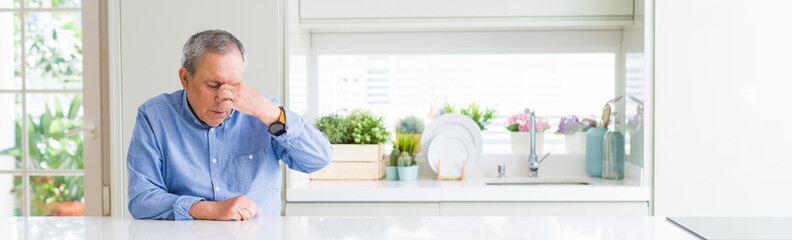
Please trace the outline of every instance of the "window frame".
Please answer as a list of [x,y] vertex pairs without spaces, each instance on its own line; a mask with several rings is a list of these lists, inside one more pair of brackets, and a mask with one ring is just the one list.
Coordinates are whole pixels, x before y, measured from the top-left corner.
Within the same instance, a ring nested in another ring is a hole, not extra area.
[[[307,122],[314,122],[321,114],[318,107],[320,103],[317,88],[319,81],[317,74],[319,69],[318,60],[319,55],[388,55],[431,54],[542,54],[565,53],[614,53],[614,94],[619,95],[625,95],[625,54],[630,53],[622,48],[623,34],[621,30],[615,29],[603,29],[601,30],[562,30],[532,31],[491,31],[469,32],[421,32],[349,33],[312,33],[310,37],[310,51],[308,51],[306,64],[308,69],[306,78],[307,90],[307,109],[303,115]],[[463,43],[452,43],[459,38],[470,38]],[[489,157],[495,157],[504,153],[484,153]],[[624,112],[624,104],[618,104],[617,108],[620,112]],[[291,78],[286,78],[286,86],[291,86]],[[624,116],[620,115],[619,121],[624,127]],[[491,39],[499,39],[495,44]],[[287,98],[291,92],[287,89]],[[580,39],[594,40],[589,42]],[[413,38],[421,39],[415,42]],[[479,46],[489,46],[484,48]]]
[[[81,0],[81,7],[35,8],[27,8],[24,0],[19,0],[19,7],[1,8],[0,12],[18,14],[20,15],[22,46],[20,60],[24,64],[27,58],[24,44],[25,34],[25,14],[30,13],[78,12],[81,14],[83,43],[82,47],[83,65],[83,81],[81,89],[27,89],[26,66],[22,64],[20,73],[21,85],[19,89],[1,89],[0,94],[21,94],[21,113],[23,118],[22,129],[28,129],[28,124],[27,94],[83,94],[83,127],[93,126],[92,130],[85,130],[83,144],[83,170],[42,170],[30,169],[30,160],[28,154],[22,154],[22,168],[13,170],[0,170],[0,175],[21,175],[23,179],[22,184],[23,191],[21,216],[31,216],[31,176],[83,176],[85,216],[101,216],[103,208],[102,193],[102,157],[101,92],[100,67],[100,0]],[[22,131],[22,152],[27,153],[29,148],[28,139],[28,131]]]

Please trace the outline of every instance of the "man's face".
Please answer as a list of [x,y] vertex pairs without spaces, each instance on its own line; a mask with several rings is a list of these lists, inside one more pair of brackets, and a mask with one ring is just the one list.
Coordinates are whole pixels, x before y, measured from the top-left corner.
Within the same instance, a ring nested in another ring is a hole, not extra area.
[[187,91],[187,98],[191,109],[197,118],[208,125],[215,127],[220,125],[230,114],[231,110],[222,108],[218,96],[218,89],[224,84],[235,84],[240,83],[243,77],[244,63],[240,51],[235,49],[225,54],[209,53],[205,54],[203,58],[196,67],[194,76],[191,79],[186,69],[182,68],[179,71],[180,78],[184,89]]

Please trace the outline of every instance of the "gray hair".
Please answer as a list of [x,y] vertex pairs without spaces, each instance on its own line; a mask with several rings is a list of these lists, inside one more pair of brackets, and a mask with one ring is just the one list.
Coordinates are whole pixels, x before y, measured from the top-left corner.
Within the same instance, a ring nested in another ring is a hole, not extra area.
[[185,44],[183,48],[182,67],[187,70],[191,78],[195,75],[196,68],[206,53],[210,53],[225,54],[231,51],[235,45],[243,57],[243,62],[246,67],[247,60],[245,50],[242,44],[235,36],[228,32],[223,30],[206,30],[192,35]]

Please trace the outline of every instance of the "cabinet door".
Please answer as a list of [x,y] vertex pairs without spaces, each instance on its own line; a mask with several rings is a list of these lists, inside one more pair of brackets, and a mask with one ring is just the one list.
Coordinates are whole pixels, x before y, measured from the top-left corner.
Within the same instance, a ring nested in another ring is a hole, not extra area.
[[318,20],[381,19],[408,18],[444,18],[517,17],[578,17],[625,16],[633,16],[633,0],[535,0],[529,1],[495,0],[482,1],[478,0],[435,0],[431,1],[419,0],[300,0],[300,16],[302,20]]
[[649,216],[648,202],[442,202],[440,205],[440,216]]
[[285,216],[439,216],[439,203],[434,203],[286,203]]

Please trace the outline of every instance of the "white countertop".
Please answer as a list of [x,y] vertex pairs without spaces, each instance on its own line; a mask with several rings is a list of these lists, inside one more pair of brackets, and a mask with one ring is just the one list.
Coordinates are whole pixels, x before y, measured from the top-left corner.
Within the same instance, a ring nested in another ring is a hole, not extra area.
[[650,201],[650,187],[641,186],[624,181],[615,181],[592,178],[593,185],[569,185],[565,186],[551,185],[523,186],[506,186],[486,185],[485,182],[497,180],[492,178],[478,179],[471,179],[463,181],[453,180],[439,181],[426,177],[413,181],[363,180],[317,180],[294,182],[286,190],[286,202],[293,202],[421,202],[460,201]]
[[3,239],[140,239],[148,240],[161,239],[367,239],[614,239],[669,239],[682,240],[699,238],[661,217],[265,217],[247,221],[236,222],[216,221],[184,221],[140,220],[112,217],[16,217],[0,219],[0,231]]

